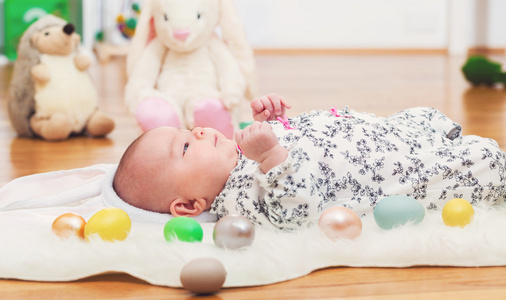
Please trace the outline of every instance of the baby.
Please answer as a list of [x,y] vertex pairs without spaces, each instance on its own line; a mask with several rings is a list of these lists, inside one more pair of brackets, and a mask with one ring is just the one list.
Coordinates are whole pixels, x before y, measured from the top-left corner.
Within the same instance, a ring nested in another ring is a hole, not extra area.
[[506,194],[506,155],[493,140],[474,136],[462,136],[460,126],[435,109],[427,108],[415,108],[402,111],[387,118],[346,110],[315,111],[287,119],[284,115],[290,104],[278,95],[269,95],[251,101],[254,124],[235,133],[235,143],[211,128],[195,128],[190,131],[169,127],[160,127],[147,132],[134,141],[122,157],[113,181],[114,190],[123,201],[144,210],[193,217],[207,211],[220,217],[229,214],[240,214],[258,224],[290,230],[316,223],[325,209],[334,206],[346,206],[361,216],[371,213],[376,203],[387,195],[400,194],[409,195],[420,201],[427,209],[438,209],[454,197],[465,198],[473,204],[480,202],[494,203],[503,200]]

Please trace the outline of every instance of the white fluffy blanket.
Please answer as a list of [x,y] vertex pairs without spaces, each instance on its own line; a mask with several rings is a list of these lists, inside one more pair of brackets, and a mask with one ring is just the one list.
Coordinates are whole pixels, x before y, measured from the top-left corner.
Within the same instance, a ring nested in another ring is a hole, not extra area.
[[213,223],[203,224],[205,240],[201,243],[165,242],[163,235],[163,225],[134,223],[130,234],[125,241],[112,243],[99,240],[86,242],[76,239],[62,240],[53,234],[50,228],[17,228],[16,224],[0,226],[0,277],[45,281],[68,281],[106,272],[125,272],[152,284],[175,287],[180,287],[179,272],[185,264],[195,258],[205,256],[215,257],[223,263],[227,271],[226,287],[260,285],[283,281],[306,275],[314,270],[332,266],[373,267],[404,267],[420,265],[439,266],[491,266],[506,265],[506,205],[494,207],[476,207],[474,222],[464,228],[453,228],[445,226],[438,211],[429,211],[424,221],[417,225],[407,225],[387,232],[376,225],[372,216],[363,219],[363,232],[357,239],[332,242],[322,235],[317,227],[296,233],[280,233],[257,228],[255,240],[252,246],[238,250],[224,250],[214,245],[212,238]]

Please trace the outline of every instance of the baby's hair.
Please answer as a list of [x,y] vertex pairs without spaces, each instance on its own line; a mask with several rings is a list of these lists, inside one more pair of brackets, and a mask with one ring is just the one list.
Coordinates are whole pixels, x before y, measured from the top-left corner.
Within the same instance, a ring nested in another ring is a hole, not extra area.
[[159,168],[156,161],[152,161],[150,156],[144,152],[145,148],[140,145],[147,132],[146,132],[133,141],[125,151],[118,165],[113,181],[113,188],[117,195],[125,202],[133,206],[141,209],[163,213],[170,213],[169,205],[165,205],[167,200],[173,198],[172,192],[168,190],[169,186],[166,183],[166,179],[152,174],[153,167]]
[[129,203],[132,199],[128,199],[128,193],[125,189],[132,185],[132,182],[135,181],[134,175],[131,171],[131,165],[132,157],[134,154],[138,144],[144,135],[143,133],[133,141],[127,148],[123,154],[118,165],[117,170],[114,176],[113,183],[113,188],[120,198]]

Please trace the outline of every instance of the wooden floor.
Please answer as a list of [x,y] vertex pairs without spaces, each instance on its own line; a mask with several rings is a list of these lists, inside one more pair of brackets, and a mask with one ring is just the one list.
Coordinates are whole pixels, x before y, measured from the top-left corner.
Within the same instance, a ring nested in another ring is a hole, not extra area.
[[[465,134],[476,134],[496,139],[502,148],[506,150],[506,93],[503,89],[471,88],[464,80],[460,70],[465,58],[450,58],[443,55],[338,55],[302,55],[257,55],[259,87],[258,95],[274,92],[286,97],[293,105],[290,115],[313,109],[350,106],[353,110],[370,112],[384,116],[405,108],[416,106],[430,106],[438,108],[463,126]],[[258,287],[225,289],[209,299],[332,299],[341,298],[412,299],[506,299],[506,267],[474,268],[420,267],[401,269],[335,268],[317,271],[305,277],[282,283]],[[59,143],[17,138],[10,127],[5,108],[12,66],[0,67],[0,185],[20,176],[41,172],[87,166],[98,163],[117,163],[127,145],[141,132],[123,104],[124,64],[121,58],[104,65],[93,65],[91,72],[101,98],[101,107],[115,119],[118,128],[105,139],[74,138]],[[0,280],[0,299],[184,299],[192,296],[184,290],[153,286],[125,274],[96,276],[75,282],[65,283],[47,283]],[[503,57],[494,57],[502,63]],[[249,117],[245,109],[245,118]]]

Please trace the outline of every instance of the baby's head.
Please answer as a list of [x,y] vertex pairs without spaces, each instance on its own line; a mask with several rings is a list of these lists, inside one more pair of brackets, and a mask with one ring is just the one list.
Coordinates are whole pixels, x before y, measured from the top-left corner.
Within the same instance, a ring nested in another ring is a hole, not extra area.
[[236,144],[214,129],[197,127],[190,131],[172,127],[159,127],[143,134],[131,144],[125,152],[120,162],[114,178],[113,185],[114,189],[120,198],[131,205],[145,210],[163,213],[170,213],[175,216],[195,216],[209,209],[216,196],[221,192],[231,172],[236,165],[238,156]]

